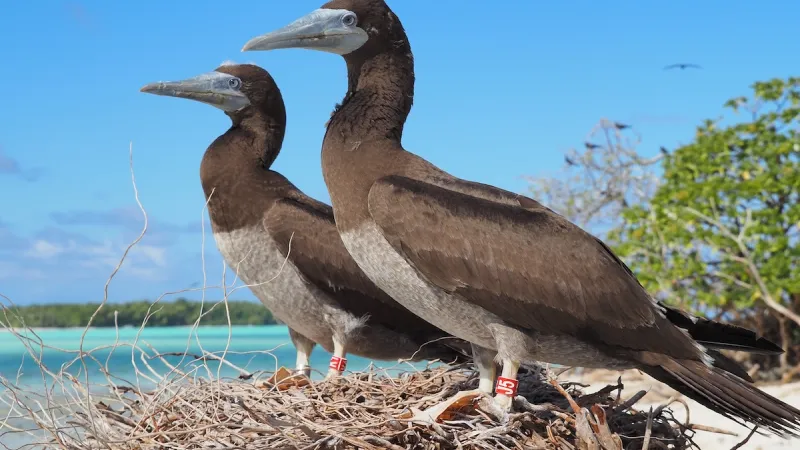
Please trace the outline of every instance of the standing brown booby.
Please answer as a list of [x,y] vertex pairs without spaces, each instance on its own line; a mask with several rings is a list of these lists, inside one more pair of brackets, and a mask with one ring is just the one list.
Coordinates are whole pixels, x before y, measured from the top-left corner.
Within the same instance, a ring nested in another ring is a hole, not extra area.
[[[251,39],[242,50],[270,50],[280,48],[306,48],[343,55],[348,69],[348,92],[330,120],[322,147],[323,174],[331,197],[337,227],[350,254],[376,284],[408,309],[448,332],[471,342],[489,360],[496,355],[504,365],[496,386],[496,402],[509,409],[520,363],[544,361],[566,365],[617,369],[638,368],[727,417],[743,419],[782,433],[798,430],[800,411],[756,389],[711,348],[714,341],[736,343],[737,336],[713,335],[703,345],[690,335],[706,325],[656,303],[621,260],[602,242],[535,200],[491,186],[458,179],[403,148],[401,138],[405,121],[412,105],[414,83],[413,60],[409,40],[398,18],[382,0],[334,0],[282,29]],[[482,381],[492,377],[490,366],[482,365]]]
[[268,72],[256,65],[221,65],[215,71],[182,81],[153,83],[140,88],[142,92],[196,100],[222,109],[232,120],[232,127],[213,142],[204,154],[200,171],[215,240],[223,257],[274,316],[288,325],[292,341],[297,349],[297,371],[310,375],[309,358],[315,342],[333,354],[328,376],[338,375],[345,369],[346,353],[377,359],[441,359],[448,363],[462,356],[456,349],[467,344],[446,334],[403,308],[375,286],[360,270],[346,250],[336,229],[330,206],[308,197],[280,174],[269,169],[282,147],[286,121],[285,107],[280,91]]

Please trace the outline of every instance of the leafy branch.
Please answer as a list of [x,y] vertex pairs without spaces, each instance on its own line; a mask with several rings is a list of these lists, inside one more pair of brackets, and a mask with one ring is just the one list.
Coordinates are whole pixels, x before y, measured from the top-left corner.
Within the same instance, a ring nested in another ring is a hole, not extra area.
[[[721,234],[731,240],[738,250],[738,254],[727,253],[723,248],[715,247],[718,251],[723,252],[725,257],[745,266],[746,270],[755,282],[759,292],[760,297],[770,308],[783,315],[800,325],[800,315],[776,301],[763,278],[750,250],[746,244],[746,237],[753,224],[752,219],[752,212],[748,207],[739,232],[735,234],[717,218],[710,217],[691,207],[685,207],[687,212],[710,225],[715,226]],[[753,285],[718,271],[714,271],[715,274],[749,290],[755,288]],[[715,245],[709,241],[708,245]]]

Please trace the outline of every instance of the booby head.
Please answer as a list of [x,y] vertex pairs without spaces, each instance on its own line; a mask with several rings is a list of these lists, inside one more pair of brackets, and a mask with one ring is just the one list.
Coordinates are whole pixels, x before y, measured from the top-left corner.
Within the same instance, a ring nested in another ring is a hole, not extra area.
[[398,18],[383,0],[333,0],[282,28],[253,38],[244,45],[241,51],[263,51],[287,48],[301,48],[338,54],[346,58],[358,55],[364,58],[379,52],[387,45],[402,46],[407,45],[407,38]]
[[260,113],[285,120],[285,107],[279,88],[270,74],[264,69],[256,65],[224,63],[213,71],[201,74],[194,77],[178,81],[155,82],[143,86],[139,91],[152,94],[190,99],[211,105],[224,111],[236,123],[247,117]]

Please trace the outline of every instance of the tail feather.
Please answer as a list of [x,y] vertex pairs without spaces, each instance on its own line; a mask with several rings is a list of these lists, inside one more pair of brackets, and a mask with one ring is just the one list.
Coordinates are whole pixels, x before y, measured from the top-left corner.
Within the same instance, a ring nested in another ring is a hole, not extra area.
[[725,356],[717,350],[707,349],[706,353],[713,358],[713,365],[718,368],[730,373],[743,379],[748,382],[753,383],[754,381],[745,369],[737,362]]
[[780,436],[790,435],[800,438],[800,410],[777,399],[758,389],[753,385],[719,367],[709,367],[698,361],[669,359],[663,356],[659,365],[648,365],[640,369],[681,393],[716,412],[739,423],[748,422],[765,428]]
[[700,317],[691,316],[681,310],[667,306],[659,302],[660,307],[664,308],[668,320],[675,325],[687,331],[695,341],[708,348],[723,350],[731,350],[762,354],[780,354],[784,352],[782,348],[769,340],[759,336],[752,330],[735,325],[723,323]]
[[469,363],[473,363],[473,357],[471,352],[466,351],[461,348],[457,346],[452,346],[448,345],[450,360],[445,362],[449,364],[455,365]]
[[427,348],[424,359],[439,359],[441,362],[452,365],[457,365],[467,363],[471,363],[473,359],[471,351],[471,347],[469,343],[458,338],[454,338],[450,337],[434,341],[430,343],[426,343],[422,348]]

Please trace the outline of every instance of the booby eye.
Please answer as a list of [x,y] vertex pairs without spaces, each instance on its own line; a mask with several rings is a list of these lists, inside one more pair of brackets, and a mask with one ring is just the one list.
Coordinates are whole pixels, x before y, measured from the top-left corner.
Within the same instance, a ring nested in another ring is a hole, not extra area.
[[350,27],[355,26],[357,22],[357,18],[355,14],[353,13],[346,13],[342,18],[342,22],[344,26]]
[[228,80],[229,87],[235,89],[239,89],[241,85],[241,81],[237,78],[232,78]]

